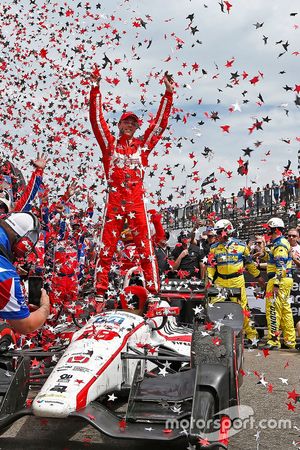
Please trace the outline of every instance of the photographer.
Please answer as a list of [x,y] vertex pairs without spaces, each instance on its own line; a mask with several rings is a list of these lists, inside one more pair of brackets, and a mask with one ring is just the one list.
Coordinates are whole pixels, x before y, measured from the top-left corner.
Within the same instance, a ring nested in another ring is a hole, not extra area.
[[49,314],[49,297],[43,288],[41,292],[40,303],[40,307],[30,314],[30,312],[23,295],[19,276],[12,262],[17,258],[25,258],[33,249],[37,242],[39,235],[39,226],[37,218],[32,213],[11,213],[4,219],[0,221],[0,318],[7,320],[14,330],[22,334],[33,332],[44,324]]

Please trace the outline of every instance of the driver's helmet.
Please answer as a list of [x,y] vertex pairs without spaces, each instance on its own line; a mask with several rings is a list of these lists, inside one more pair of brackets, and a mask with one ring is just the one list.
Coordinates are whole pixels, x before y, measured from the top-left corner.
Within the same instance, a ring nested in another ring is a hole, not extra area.
[[232,234],[234,230],[232,223],[229,220],[225,219],[221,219],[215,223],[214,230],[217,234],[219,234],[223,231],[227,233],[228,234]]
[[148,297],[148,292],[146,288],[142,286],[130,285],[125,288],[123,293],[120,294],[120,299],[121,309],[138,310],[143,311]]
[[273,217],[267,223],[268,227],[271,229],[283,229],[285,226],[283,220],[281,218]]

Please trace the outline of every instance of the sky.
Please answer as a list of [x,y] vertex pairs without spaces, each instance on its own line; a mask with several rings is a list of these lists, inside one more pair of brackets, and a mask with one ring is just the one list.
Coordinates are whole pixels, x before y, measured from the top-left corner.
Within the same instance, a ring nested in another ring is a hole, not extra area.
[[[106,106],[106,117],[111,129],[117,132],[116,124],[123,109],[132,110],[142,118],[141,134],[156,111],[163,91],[162,78],[165,71],[171,72],[176,83],[173,110],[163,139],[152,154],[145,178],[148,207],[182,204],[217,193],[227,196],[245,186],[253,190],[285,175],[298,175],[298,150],[300,146],[299,108],[295,101],[300,92],[300,13],[297,0],[231,0],[227,2],[212,0],[174,0],[163,3],[159,0],[79,2],[17,1],[8,3],[0,1],[1,28],[0,39],[0,112],[1,116],[0,153],[23,169],[27,178],[31,170],[29,162],[37,151],[46,153],[50,159],[45,178],[54,196],[63,192],[72,179],[81,185],[79,200],[85,202],[87,192],[92,193],[101,206],[105,184],[99,149],[90,127],[88,113],[89,75],[97,66],[101,71],[101,88]],[[211,173],[215,174],[216,183],[205,187],[206,192],[201,194],[201,183]],[[248,177],[237,174],[238,165],[249,160]],[[250,156],[245,156],[242,149],[251,148]],[[284,171],[290,159],[289,173]]]

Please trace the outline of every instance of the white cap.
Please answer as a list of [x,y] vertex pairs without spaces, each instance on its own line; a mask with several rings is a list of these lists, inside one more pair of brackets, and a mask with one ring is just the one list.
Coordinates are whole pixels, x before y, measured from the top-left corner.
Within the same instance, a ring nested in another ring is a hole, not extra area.
[[36,229],[36,223],[32,214],[24,212],[25,213],[21,212],[17,213],[12,213],[5,219],[4,220],[10,227],[14,231],[21,237],[25,236],[28,232],[33,230]]

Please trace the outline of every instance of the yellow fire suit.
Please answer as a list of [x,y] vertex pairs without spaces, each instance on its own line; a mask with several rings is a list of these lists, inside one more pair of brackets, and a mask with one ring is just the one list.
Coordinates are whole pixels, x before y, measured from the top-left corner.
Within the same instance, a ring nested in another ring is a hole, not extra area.
[[[260,272],[256,267],[251,257],[249,249],[245,243],[237,239],[231,237],[224,243],[216,243],[211,246],[210,253],[208,257],[208,266],[207,270],[208,280],[217,286],[228,288],[241,288],[241,305],[244,311],[249,311],[248,303],[246,294],[245,281],[243,273],[246,268],[250,274],[256,278],[260,276]],[[244,316],[244,331],[248,339],[253,340],[257,338],[257,332],[252,323],[247,315]]]
[[[290,244],[282,235],[273,240],[270,250],[266,253],[268,281],[266,291],[266,315],[268,327],[268,344],[279,347],[280,348],[279,330],[282,330],[285,344],[290,348],[294,348],[296,343],[296,338],[291,307],[289,302],[290,292],[293,285],[292,273],[291,269],[292,265],[292,260],[290,254]],[[279,288],[276,298],[274,298],[274,286]]]

